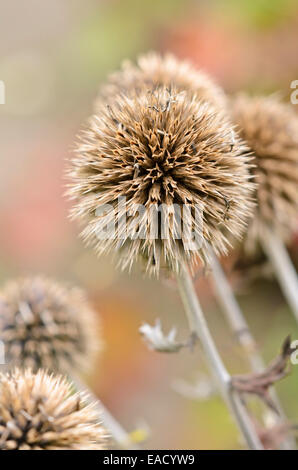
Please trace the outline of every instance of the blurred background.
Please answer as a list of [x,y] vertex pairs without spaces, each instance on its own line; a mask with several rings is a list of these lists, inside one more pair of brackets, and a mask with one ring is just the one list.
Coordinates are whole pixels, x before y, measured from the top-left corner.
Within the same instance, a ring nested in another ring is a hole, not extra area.
[[[225,449],[241,447],[236,429],[220,399],[215,396],[206,401],[183,395],[193,395],[195,391],[187,389],[181,396],[181,380],[193,386],[205,371],[199,349],[192,353],[186,349],[176,355],[164,355],[148,350],[137,330],[144,321],[153,324],[156,318],[161,319],[166,331],[174,325],[178,328],[180,340],[188,336],[181,303],[172,280],[149,281],[137,267],[131,275],[118,271],[110,257],[97,259],[92,251],[84,247],[78,237],[79,228],[68,220],[69,204],[63,195],[65,162],[71,153],[77,129],[90,113],[100,82],[126,58],[134,59],[138,54],[149,50],[170,51],[206,70],[230,93],[243,90],[259,93],[281,92],[285,100],[289,100],[291,82],[298,78],[298,9],[296,0],[199,1],[191,0],[58,0],[43,2],[32,0],[23,2],[0,0],[0,80],[5,81],[6,103],[0,106],[0,282],[15,276],[42,273],[61,280],[71,281],[85,287],[101,319],[106,348],[98,362],[97,371],[87,380],[128,430],[141,426],[150,427],[150,434],[144,446],[150,449]],[[232,270],[233,253],[226,264],[240,301],[264,357],[268,362],[278,353],[283,340],[290,332],[294,340],[298,338],[298,331],[277,285],[262,264],[262,272],[268,275],[249,283],[240,271]],[[207,281],[197,279],[196,286],[223,356],[232,373],[247,371],[247,365],[219,310]],[[293,421],[298,420],[298,403],[297,399],[298,367],[293,367],[293,373],[277,386],[287,413]],[[294,261],[298,259],[298,234],[290,248]]]

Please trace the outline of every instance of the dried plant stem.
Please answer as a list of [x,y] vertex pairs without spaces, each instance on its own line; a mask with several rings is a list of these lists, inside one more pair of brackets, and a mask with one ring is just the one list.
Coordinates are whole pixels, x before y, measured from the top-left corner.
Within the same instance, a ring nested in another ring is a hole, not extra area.
[[[265,370],[266,366],[260,354],[259,354],[257,345],[242,311],[235,297],[230,284],[227,279],[223,269],[213,250],[210,247],[210,261],[212,272],[212,280],[218,300],[222,307],[226,318],[234,334],[245,353],[245,356],[249,362],[253,372],[259,372]],[[270,410],[266,410],[265,418],[270,417],[273,422],[279,422],[287,419],[279,402],[278,397],[274,389],[271,389],[271,395],[279,412],[280,416],[278,417],[275,413]],[[287,438],[282,448],[289,449],[293,449],[294,443],[294,439]]]
[[231,386],[231,377],[226,368],[219,354],[210,332],[200,305],[188,270],[186,266],[182,264],[181,270],[177,278],[180,293],[184,305],[191,330],[197,335],[202,345],[208,365],[218,384],[221,394],[229,407],[250,449],[259,450],[263,449],[262,445],[258,437],[254,426],[240,397]]
[[297,322],[298,322],[298,279],[296,271],[294,267],[283,243],[278,236],[273,231],[266,227],[262,231],[261,243],[264,251],[273,265],[275,273],[281,288],[289,305],[293,312]]
[[265,365],[257,350],[257,346],[246,320],[234,295],[232,289],[218,260],[212,249],[210,249],[210,263],[212,271],[212,280],[217,298],[223,309],[226,318],[234,334],[246,353],[246,356],[250,364],[253,371],[258,372],[264,369]]
[[134,443],[132,441],[129,435],[125,430],[106,408],[103,404],[99,399],[90,389],[85,383],[83,383],[79,377],[72,374],[70,378],[75,385],[78,390],[82,392],[86,392],[90,398],[90,402],[93,402],[97,412],[104,425],[111,436],[121,449],[130,450],[137,450],[138,446]]

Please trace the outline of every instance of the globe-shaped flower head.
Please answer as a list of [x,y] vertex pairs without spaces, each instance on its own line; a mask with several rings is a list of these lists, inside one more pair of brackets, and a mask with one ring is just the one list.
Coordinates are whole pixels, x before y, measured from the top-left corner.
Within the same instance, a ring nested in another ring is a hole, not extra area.
[[196,94],[162,87],[153,90],[145,86],[143,90],[117,95],[107,107],[103,102],[81,133],[76,153],[71,163],[69,193],[76,203],[71,215],[84,220],[85,228],[82,234],[84,239],[95,247],[99,255],[112,249],[122,253],[122,267],[130,267],[137,258],[141,257],[146,260],[148,270],[158,273],[162,265],[178,272],[181,262],[187,260],[193,263],[200,257],[204,262],[208,260],[207,244],[211,245],[217,253],[226,253],[230,233],[238,238],[242,233],[252,207],[251,194],[253,187],[248,170],[250,158],[247,154],[247,148],[234,132],[233,127],[223,113],[208,103],[198,100]]
[[71,385],[61,376],[53,376],[40,369],[35,375],[28,368],[23,372],[17,369],[9,374],[0,374],[0,450],[100,450],[105,447],[106,439],[106,432],[98,420],[98,415],[93,409],[93,405],[86,405],[84,397],[79,394],[72,394]]
[[243,95],[239,95],[232,100],[232,116],[239,129],[241,137],[246,141],[253,153],[255,166],[253,170],[257,184],[256,194],[257,204],[255,208],[255,214],[252,218],[249,225],[245,245],[248,250],[252,252],[256,249],[259,236],[264,224],[274,231],[286,241],[293,232],[294,227],[297,226],[298,196],[298,118],[290,105],[283,104],[277,97],[251,97]]
[[196,94],[198,99],[208,102],[217,107],[226,107],[226,98],[222,89],[206,74],[200,70],[196,69],[192,64],[185,60],[178,60],[173,54],[165,54],[164,56],[154,52],[150,52],[140,56],[137,60],[136,64],[128,60],[123,62],[121,69],[111,74],[106,84],[102,86],[99,93],[98,102],[99,107],[102,100],[112,99],[116,94],[129,92],[134,89],[137,92],[142,92],[145,86],[152,89],[164,86],[170,89],[174,86],[177,91],[182,91],[187,90]]
[[99,339],[96,332],[97,328],[95,314],[88,304],[84,294],[80,289],[61,285],[45,278],[36,277],[10,281],[0,290],[0,338],[3,342],[5,347],[5,361],[10,366],[29,367],[35,370],[42,368],[66,372],[86,372],[92,364],[96,354]]

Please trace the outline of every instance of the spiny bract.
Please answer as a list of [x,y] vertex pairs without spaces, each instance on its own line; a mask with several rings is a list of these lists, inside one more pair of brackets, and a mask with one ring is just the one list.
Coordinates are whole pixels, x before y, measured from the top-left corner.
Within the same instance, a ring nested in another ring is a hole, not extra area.
[[234,122],[239,128],[241,137],[245,140],[255,156],[255,166],[254,170],[255,178],[258,184],[256,192],[257,205],[255,209],[255,215],[251,219],[248,229],[245,245],[249,251],[254,251],[262,227],[266,224],[283,238],[288,240],[297,224],[298,198],[298,118],[290,106],[282,103],[277,97],[250,97],[243,95],[239,95],[232,100],[232,115]]
[[192,66],[187,60],[179,60],[171,54],[165,54],[164,56],[154,52],[150,52],[140,56],[137,60],[136,64],[130,61],[124,61],[120,70],[113,73],[109,76],[107,83],[102,86],[100,90],[97,104],[100,106],[101,100],[113,99],[116,94],[130,92],[133,90],[140,93],[146,87],[153,89],[164,86],[170,89],[173,87],[180,92],[186,90],[196,94],[198,99],[208,102],[218,107],[226,107],[226,98],[223,91],[208,75]]
[[[204,262],[208,260],[207,242],[211,245],[217,253],[225,253],[228,245],[228,234],[240,237],[252,207],[251,194],[253,187],[248,170],[250,160],[246,147],[233,131],[233,127],[223,113],[206,103],[199,101],[194,94],[163,87],[153,91],[145,87],[143,92],[118,95],[112,104],[104,106],[93,116],[81,134],[76,154],[71,162],[69,195],[77,201],[71,216],[85,219],[86,227],[82,234],[84,239],[95,247],[99,255],[114,248],[123,254],[121,267],[130,267],[135,260],[141,256],[147,260],[147,270],[158,273],[161,265],[179,271],[180,262],[187,260],[194,263],[198,255]],[[168,230],[165,239],[158,224],[157,236],[150,236],[151,221],[150,208],[162,206]],[[179,215],[172,209],[175,204],[186,213],[183,224],[192,230],[191,237],[186,229],[179,237]],[[145,212],[136,214],[137,205],[141,205]],[[125,198],[125,209],[119,203],[119,197]],[[108,227],[104,237],[101,231],[104,224]],[[122,224],[123,214],[126,218],[126,223]]]
[[87,371],[92,363],[97,349],[98,338],[96,332],[95,314],[90,308],[86,300],[85,295],[80,289],[66,287],[45,278],[37,277],[9,281],[0,292],[0,338],[5,346],[5,362],[10,366],[30,367],[35,370],[41,367],[66,372],[73,370]]
[[85,405],[85,399],[78,394],[72,394],[71,385],[61,376],[53,376],[40,369],[35,375],[29,368],[22,372],[17,369],[8,374],[0,374],[0,450],[100,450],[104,448],[106,440],[106,432],[100,423],[92,405]]

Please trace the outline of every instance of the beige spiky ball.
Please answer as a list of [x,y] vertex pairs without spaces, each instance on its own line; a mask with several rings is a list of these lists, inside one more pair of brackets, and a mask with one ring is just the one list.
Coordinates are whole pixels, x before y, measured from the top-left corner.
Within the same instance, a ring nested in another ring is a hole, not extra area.
[[61,376],[55,376],[40,369],[35,375],[29,368],[22,372],[17,369],[8,374],[0,374],[0,450],[99,450],[104,449],[106,440],[106,432],[99,421],[92,405],[86,405],[84,397],[79,394],[72,394],[71,385]]
[[[158,273],[162,265],[172,270],[179,271],[180,264],[186,260],[194,263],[198,257],[204,262],[208,261],[207,243],[211,245],[217,253],[225,253],[228,246],[228,233],[240,238],[252,208],[251,195],[253,188],[248,170],[250,160],[246,147],[233,131],[233,127],[222,112],[208,104],[198,100],[196,94],[163,87],[153,91],[145,87],[142,92],[118,95],[108,107],[103,104],[81,133],[76,153],[72,161],[69,173],[70,181],[68,194],[76,201],[71,216],[84,220],[85,228],[82,235],[86,242],[94,245],[98,254],[115,250],[122,255],[122,267],[130,267],[139,257],[146,258],[147,270]],[[151,232],[153,216],[150,211],[156,207],[161,208],[167,231],[163,232],[162,224],[156,223],[157,230]],[[179,233],[180,218],[183,214],[182,226],[188,229]],[[120,203],[119,198],[124,198],[125,207]],[[102,226],[108,227],[103,234]]]
[[285,240],[289,238],[297,224],[298,198],[298,118],[290,105],[283,104],[277,97],[252,97],[241,95],[234,98],[231,103],[233,121],[238,126],[241,136],[247,143],[255,157],[255,167],[253,171],[258,184],[256,192],[257,205],[255,209],[255,215],[251,219],[248,229],[245,246],[251,251],[255,250],[259,235],[265,224],[281,236]]
[[0,339],[4,342],[6,363],[10,366],[29,367],[33,369],[44,368],[66,372],[77,371],[84,372],[88,371],[94,360],[99,342],[95,314],[88,304],[85,294],[80,289],[61,285],[43,277],[35,277],[9,281],[0,291]]
[[101,87],[96,105],[100,107],[103,100],[108,100],[113,99],[116,94],[131,92],[131,90],[138,92],[142,92],[145,87],[153,89],[165,86],[170,90],[173,86],[178,91],[188,90],[196,94],[198,99],[211,103],[215,106],[222,107],[226,107],[226,98],[223,91],[208,75],[201,71],[196,69],[191,63],[186,60],[179,60],[173,55],[168,53],[164,55],[152,52],[138,56],[136,64],[128,60],[124,61],[120,70],[113,73],[109,76],[107,83]]

